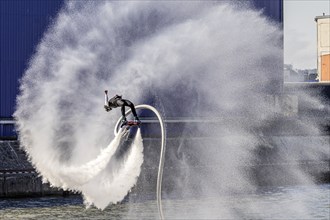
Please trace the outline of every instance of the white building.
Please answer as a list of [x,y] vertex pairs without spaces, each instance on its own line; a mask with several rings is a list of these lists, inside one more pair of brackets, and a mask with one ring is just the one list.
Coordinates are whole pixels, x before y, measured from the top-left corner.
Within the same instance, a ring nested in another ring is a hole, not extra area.
[[330,81],[330,15],[325,15],[321,16],[316,16],[315,20],[317,24],[317,64],[318,65],[317,70],[318,74],[318,78],[320,82]]

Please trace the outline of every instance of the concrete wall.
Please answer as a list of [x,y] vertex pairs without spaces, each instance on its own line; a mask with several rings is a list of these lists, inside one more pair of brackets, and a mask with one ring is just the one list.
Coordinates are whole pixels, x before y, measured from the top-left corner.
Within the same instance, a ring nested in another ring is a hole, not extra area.
[[0,141],[0,197],[13,197],[30,196],[53,195],[62,195],[68,193],[51,187],[50,188],[49,184],[43,184],[40,177],[39,177],[28,160],[24,151],[20,147],[18,141]]
[[[203,179],[207,180],[216,189],[222,187],[222,179],[218,177],[223,175],[224,161],[215,158],[223,158],[223,153],[226,153],[226,148],[220,144],[229,137],[222,133],[216,137],[200,137],[193,135],[179,138],[168,138],[163,181],[163,194],[171,197],[190,196],[182,193],[193,193],[195,197],[199,192],[203,194]],[[311,151],[315,144],[329,141],[330,136],[323,136],[317,137],[307,136],[303,137],[299,136],[284,136],[280,137],[270,136],[262,136],[263,144],[256,147],[253,153],[255,159],[251,160],[249,164],[241,164],[242,167],[256,185],[272,185],[295,184],[300,182],[295,176],[291,176],[289,172],[295,169],[302,169],[311,174],[315,177],[316,181],[325,182],[330,182],[330,169],[329,162],[330,158],[327,158],[323,161],[312,161],[304,157],[304,151]],[[15,167],[22,167],[22,163],[30,164],[21,160],[14,160],[9,145],[18,145],[18,142],[0,142],[0,148],[6,149],[9,158],[6,162],[0,161],[0,197],[44,196],[45,195],[66,195],[69,193],[52,187],[47,184],[42,184],[41,179],[33,169],[21,168],[14,171],[13,168],[9,169],[8,166]],[[129,199],[133,200],[137,200],[149,198],[154,198],[155,193],[160,150],[160,138],[144,138],[144,162],[137,184],[129,195]],[[300,161],[293,160],[287,160],[282,155],[289,155],[293,154],[301,159]],[[182,189],[188,187],[188,191]],[[205,158],[213,158],[209,160]]]
[[62,190],[56,188],[52,188],[49,184],[43,184],[41,180],[37,173],[33,172],[19,172],[21,173],[15,172],[16,173],[9,172],[11,173],[0,172],[0,197],[26,197],[35,196],[58,195],[64,195],[67,193]]

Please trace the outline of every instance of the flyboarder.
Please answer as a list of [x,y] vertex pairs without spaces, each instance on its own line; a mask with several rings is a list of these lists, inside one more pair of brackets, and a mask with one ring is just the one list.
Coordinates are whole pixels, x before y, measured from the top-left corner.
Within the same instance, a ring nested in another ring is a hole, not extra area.
[[122,126],[127,124],[127,120],[125,114],[125,106],[127,106],[131,108],[132,113],[134,117],[134,122],[135,124],[139,124],[141,123],[136,113],[136,111],[134,105],[131,101],[124,99],[122,99],[122,96],[116,95],[109,100],[108,95],[108,90],[105,90],[105,106],[104,104],[105,111],[109,112],[113,108],[121,107],[122,119]]

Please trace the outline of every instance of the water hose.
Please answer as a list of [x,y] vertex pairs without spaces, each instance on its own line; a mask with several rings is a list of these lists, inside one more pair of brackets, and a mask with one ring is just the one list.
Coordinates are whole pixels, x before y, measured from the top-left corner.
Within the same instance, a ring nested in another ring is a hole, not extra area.
[[[155,113],[160,123],[161,131],[161,137],[162,135],[161,142],[161,147],[159,164],[157,180],[157,203],[159,214],[160,219],[163,220],[164,218],[162,207],[161,193],[161,189],[163,172],[164,163],[166,146],[166,141],[165,143],[166,138],[166,134],[165,129],[164,122],[160,114],[157,109],[149,105],[143,104],[135,106],[135,109],[146,109],[150,110]],[[118,133],[120,128],[120,124],[122,119],[122,116],[117,122],[115,126],[114,133],[116,136]],[[125,116],[126,116],[131,113],[131,109],[130,109],[125,112]]]

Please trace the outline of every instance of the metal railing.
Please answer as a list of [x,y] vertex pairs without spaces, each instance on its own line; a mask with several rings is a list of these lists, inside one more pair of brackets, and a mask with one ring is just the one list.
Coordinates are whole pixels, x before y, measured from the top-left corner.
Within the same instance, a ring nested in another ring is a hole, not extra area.
[[13,135],[5,135],[4,126],[10,125],[14,126],[13,127],[14,130],[15,120],[11,119],[0,119],[0,136],[1,140],[3,138],[7,138],[5,137],[10,138],[8,137],[12,138],[16,138],[16,134],[14,134],[15,132],[13,131]]

